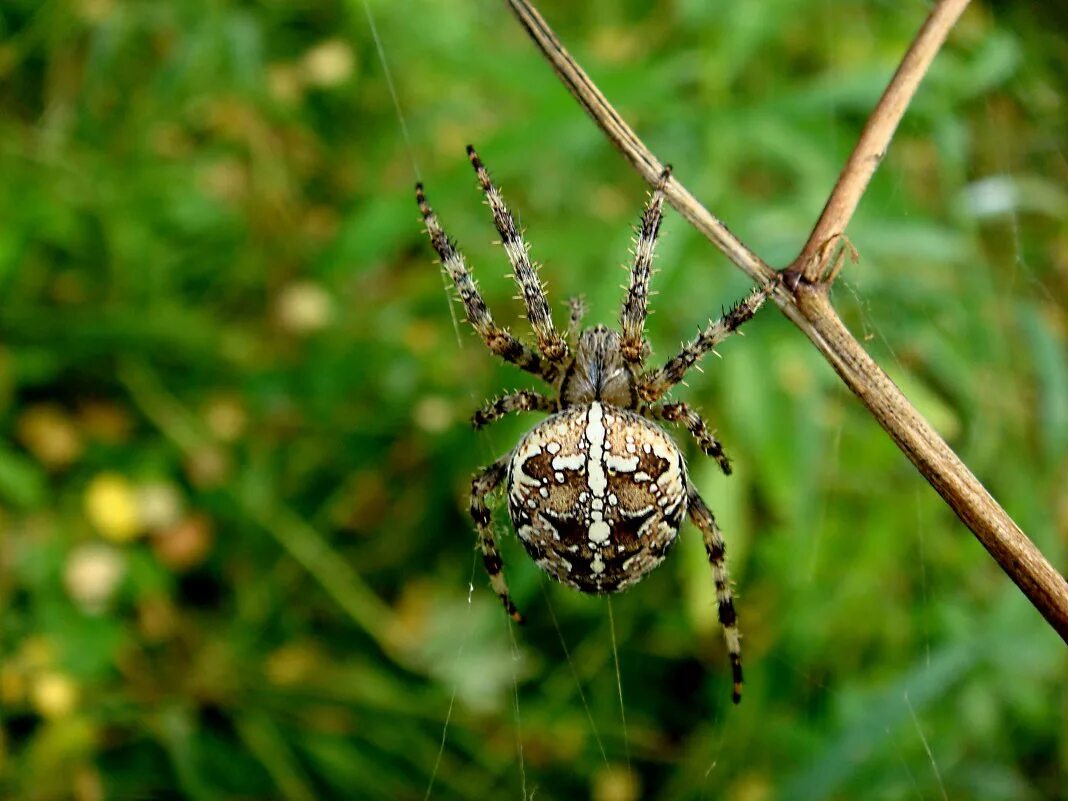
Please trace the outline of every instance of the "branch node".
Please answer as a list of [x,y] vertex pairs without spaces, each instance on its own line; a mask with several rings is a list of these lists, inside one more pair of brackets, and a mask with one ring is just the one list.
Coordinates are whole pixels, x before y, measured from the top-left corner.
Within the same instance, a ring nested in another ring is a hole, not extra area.
[[802,271],[793,266],[782,269],[780,273],[783,286],[791,293],[796,295],[798,289],[801,283],[806,281]]

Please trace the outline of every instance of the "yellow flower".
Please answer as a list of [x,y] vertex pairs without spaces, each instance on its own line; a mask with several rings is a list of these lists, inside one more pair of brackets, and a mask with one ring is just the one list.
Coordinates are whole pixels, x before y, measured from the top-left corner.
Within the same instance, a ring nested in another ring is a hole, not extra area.
[[141,533],[142,523],[137,495],[132,485],[122,476],[112,473],[99,473],[89,484],[85,492],[84,505],[86,516],[104,538],[117,542],[126,542],[135,538]]
[[48,672],[40,675],[34,680],[32,695],[33,704],[36,710],[44,717],[52,719],[64,717],[70,713],[76,705],[78,692],[76,686],[70,678],[60,673],[54,672]]

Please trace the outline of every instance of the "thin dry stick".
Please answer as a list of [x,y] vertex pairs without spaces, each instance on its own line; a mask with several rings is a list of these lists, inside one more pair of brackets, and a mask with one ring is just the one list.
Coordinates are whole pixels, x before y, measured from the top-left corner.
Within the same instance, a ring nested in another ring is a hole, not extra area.
[[[903,112],[950,27],[966,4],[966,0],[943,0],[933,10],[868,123],[811,238],[811,257],[805,255],[809,245],[794,263],[803,267],[786,271],[774,297],[782,312],[808,337],[894,441],[1058,633],[1068,643],[1068,584],[846,329],[827,298],[827,283],[806,280],[803,268],[808,262],[817,261],[812,274],[819,276],[832,248],[827,247],[845,228]],[[652,186],[663,167],[562,46],[540,14],[525,0],[506,2],[567,87],[610,140]],[[664,190],[675,209],[754,280],[767,281],[775,272],[695,199],[673,175]]]
[[968,4],[969,0],[943,0],[929,16],[913,41],[894,76],[869,119],[832,192],[807,242],[791,268],[800,271],[806,280],[816,283],[832,250],[823,246],[843,233],[874,173],[884,156],[897,127],[920,83],[952,28]]

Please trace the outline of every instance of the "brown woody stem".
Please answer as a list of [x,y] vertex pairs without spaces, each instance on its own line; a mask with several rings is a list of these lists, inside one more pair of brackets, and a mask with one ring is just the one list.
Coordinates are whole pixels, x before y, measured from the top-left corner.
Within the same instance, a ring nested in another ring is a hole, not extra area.
[[885,155],[890,142],[919,85],[952,28],[968,4],[969,0],[943,0],[938,3],[921,28],[868,120],[827,201],[822,212],[805,245],[791,267],[800,271],[809,282],[818,281],[831,250],[822,246],[844,232],[875,171]]
[[[858,203],[912,95],[967,0],[941,0],[928,18],[872,115],[804,249],[785,274],[773,297],[785,315],[808,337],[881,426],[1057,632],[1068,643],[1068,584],[847,330],[828,301],[826,284],[816,280],[833,249],[822,247],[842,232]],[[527,0],[505,0],[565,85],[607,136],[651,186],[655,184],[663,167],[563,47],[542,17]],[[754,280],[766,282],[775,271],[746,246],[672,176],[664,194],[681,215]]]

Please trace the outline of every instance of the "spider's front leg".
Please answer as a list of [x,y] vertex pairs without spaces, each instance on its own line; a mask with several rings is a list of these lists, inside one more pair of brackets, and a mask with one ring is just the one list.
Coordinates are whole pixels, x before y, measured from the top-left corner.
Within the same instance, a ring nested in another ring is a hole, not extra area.
[[478,545],[482,552],[484,566],[489,576],[491,587],[500,599],[506,611],[515,622],[522,624],[524,619],[511,600],[506,582],[502,572],[503,565],[492,530],[490,510],[486,504],[486,496],[499,486],[507,474],[507,465],[510,455],[506,455],[489,466],[481,470],[472,480],[470,511],[478,532]]
[[690,483],[688,489],[688,513],[694,524],[701,530],[712,571],[715,585],[719,616],[732,670],[733,685],[732,700],[736,704],[740,701],[743,679],[741,659],[740,636],[730,583],[730,579],[725,560],[725,545],[722,535],[710,510]]
[[654,403],[683,379],[686,372],[702,357],[752,318],[774,291],[781,279],[777,277],[767,284],[754,290],[744,299],[719,318],[713,321],[692,341],[684,346],[680,352],[661,367],[644,375],[639,381],[638,394],[645,403]]
[[648,298],[654,250],[663,216],[664,187],[670,176],[671,170],[670,166],[664,169],[644,211],[635,241],[634,258],[627,295],[620,313],[620,322],[622,330],[621,351],[624,359],[633,364],[640,364],[650,349],[644,337],[644,327],[647,315]]
[[426,199],[422,184],[416,184],[416,197],[433,247],[438,254],[444,268],[454,283],[464,307],[468,318],[487,347],[494,353],[524,370],[551,382],[556,372],[542,357],[495,323],[489,310],[479,292],[477,284],[466,267],[463,256],[448,237]]
[[731,464],[722,447],[700,415],[683,402],[677,402],[653,406],[648,409],[648,413],[657,419],[685,425],[702,449],[705,454],[715,459],[725,475],[730,475],[732,471]]
[[533,391],[522,390],[504,396],[487,404],[481,409],[475,412],[471,421],[473,428],[479,429],[502,418],[511,412],[538,411],[555,412],[559,410],[559,403],[556,399],[550,398]]
[[499,233],[527,309],[527,315],[537,339],[539,350],[551,364],[556,365],[566,360],[569,350],[567,343],[555,330],[548,303],[536,267],[530,260],[528,246],[519,231],[498,187],[492,183],[490,176],[473,147],[468,145],[467,153],[492,212],[495,225]]

